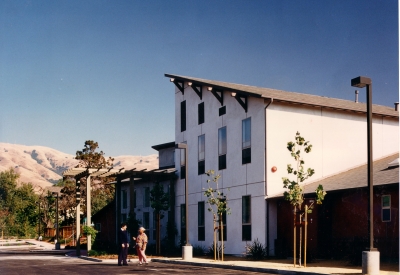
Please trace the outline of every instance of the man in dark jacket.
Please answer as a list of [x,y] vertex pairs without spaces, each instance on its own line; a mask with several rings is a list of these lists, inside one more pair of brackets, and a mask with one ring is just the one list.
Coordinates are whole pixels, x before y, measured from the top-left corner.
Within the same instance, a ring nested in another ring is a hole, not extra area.
[[119,266],[126,265],[127,267],[127,257],[129,245],[129,240],[127,230],[127,226],[126,222],[121,224],[121,228],[118,232],[118,241],[119,249],[118,264]]

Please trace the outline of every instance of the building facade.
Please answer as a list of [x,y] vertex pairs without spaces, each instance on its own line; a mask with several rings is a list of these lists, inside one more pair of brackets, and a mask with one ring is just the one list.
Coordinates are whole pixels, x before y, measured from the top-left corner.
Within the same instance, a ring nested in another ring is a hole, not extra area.
[[[278,237],[278,204],[269,198],[283,193],[282,177],[287,176],[286,166],[293,161],[286,147],[288,141],[293,141],[297,131],[314,145],[312,152],[305,157],[306,166],[315,169],[316,173],[307,183],[308,184],[365,164],[367,159],[366,118],[366,104],[350,101],[209,80],[166,74],[175,87],[175,142],[188,144],[188,160],[184,158],[184,150],[175,150],[175,165],[178,175],[175,191],[175,220],[182,240],[185,230],[185,180],[188,180],[189,224],[189,243],[209,248],[213,241],[213,217],[207,210],[207,199],[204,195],[204,189],[209,188],[207,170],[213,170],[220,175],[219,186],[228,197],[228,206],[232,211],[224,221],[226,228],[225,252],[229,254],[243,254],[248,243],[256,239],[268,246],[269,255],[275,255],[275,241]],[[374,161],[398,152],[398,111],[389,107],[373,105],[373,135]],[[183,172],[188,164],[188,176]]]

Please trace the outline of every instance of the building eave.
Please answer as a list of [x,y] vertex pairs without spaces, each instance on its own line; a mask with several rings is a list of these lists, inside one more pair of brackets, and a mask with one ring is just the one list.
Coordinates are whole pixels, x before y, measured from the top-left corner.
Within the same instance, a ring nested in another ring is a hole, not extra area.
[[[308,94],[297,93],[267,88],[231,83],[197,78],[171,74],[165,74],[165,77],[183,82],[190,82],[196,85],[213,88],[214,89],[235,93],[244,96],[249,96],[259,98],[272,98],[276,101],[285,102],[293,104],[298,104],[318,107],[322,107],[340,110],[357,112],[362,113],[366,113],[366,104],[347,100],[326,97]],[[373,104],[373,115],[378,115],[395,118],[399,118],[399,112],[392,108],[385,106]]]

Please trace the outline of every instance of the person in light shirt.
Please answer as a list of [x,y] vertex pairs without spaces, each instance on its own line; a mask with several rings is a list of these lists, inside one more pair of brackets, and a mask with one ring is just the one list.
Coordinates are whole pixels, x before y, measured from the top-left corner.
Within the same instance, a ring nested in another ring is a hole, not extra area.
[[133,240],[136,241],[136,249],[139,260],[139,265],[142,265],[143,263],[148,264],[148,262],[145,253],[146,247],[148,242],[148,238],[146,234],[144,233],[145,229],[144,227],[140,227],[138,231],[138,234],[136,238],[134,237],[133,236]]

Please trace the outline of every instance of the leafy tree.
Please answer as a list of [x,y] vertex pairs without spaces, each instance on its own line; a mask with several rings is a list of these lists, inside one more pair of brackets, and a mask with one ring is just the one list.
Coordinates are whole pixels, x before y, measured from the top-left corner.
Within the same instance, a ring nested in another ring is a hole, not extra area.
[[150,193],[150,198],[151,206],[154,210],[154,212],[156,215],[156,253],[161,254],[161,248],[160,227],[160,220],[164,217],[163,212],[168,210],[169,206],[169,194],[164,192],[164,190],[163,185],[158,182],[157,182],[151,190]]
[[95,142],[92,140],[89,140],[85,141],[84,147],[81,151],[77,151],[75,159],[79,160],[79,164],[78,165],[79,167],[88,168],[94,168],[98,169],[105,168],[112,168],[114,159],[110,157],[107,159],[105,159],[103,151],[97,152],[96,151],[99,147],[97,142]]
[[[299,132],[296,132],[294,143],[291,141],[287,143],[287,148],[291,155],[295,161],[296,168],[293,168],[291,164],[287,164],[287,171],[289,175],[294,175],[296,179],[292,180],[286,177],[282,178],[284,188],[289,189],[284,192],[284,198],[292,204],[294,208],[293,212],[294,214],[294,226],[296,229],[296,213],[299,213],[299,220],[301,224],[302,216],[312,212],[313,202],[309,205],[305,205],[303,212],[302,207],[304,200],[304,190],[302,184],[309,178],[315,174],[314,169],[310,168],[305,169],[304,166],[305,162],[302,156],[302,152],[309,154],[312,149],[312,145],[301,136]],[[317,196],[316,199],[317,204],[321,204],[326,194],[322,185],[319,185],[315,191]],[[301,263],[301,238],[302,234],[300,229],[300,265]],[[296,246],[294,241],[294,264],[296,260]],[[296,239],[296,230],[294,230],[294,240]]]
[[[104,155],[103,151],[97,152],[99,147],[98,143],[92,140],[87,140],[84,144],[84,148],[76,152],[76,156],[75,159],[79,160],[78,167],[89,169],[100,169],[104,168],[108,169],[112,169],[114,159],[110,157],[107,160]],[[108,183],[113,182],[114,178],[107,178],[91,177],[91,186],[92,190],[91,194],[92,214],[96,213],[114,199],[115,187]],[[75,182],[69,179],[59,182],[59,185],[63,186],[63,207],[67,208],[75,206]],[[81,208],[86,216],[86,187],[87,177],[80,178],[81,202]]]
[[34,234],[38,219],[38,215],[36,203],[38,197],[35,193],[31,183],[20,183],[18,187],[17,182],[19,178],[19,174],[15,172],[12,168],[9,169],[0,173],[0,220],[1,226],[7,230],[9,234],[20,236],[30,236]]
[[[214,224],[217,216],[219,219],[219,227],[217,227],[222,234],[223,230],[223,223],[222,219],[224,214],[231,214],[230,210],[227,206],[227,196],[220,190],[218,182],[220,175],[213,176],[216,172],[213,170],[209,170],[206,172],[207,176],[212,177],[212,180],[209,179],[207,181],[208,185],[212,181],[216,184],[216,189],[210,186],[204,191],[204,195],[208,198],[207,202],[209,205],[208,211],[213,213]],[[214,228],[214,253],[218,252],[216,248],[217,244],[215,234],[215,226]],[[223,236],[221,237],[222,257],[222,262],[224,258],[224,253]],[[217,255],[214,255],[215,260]]]

